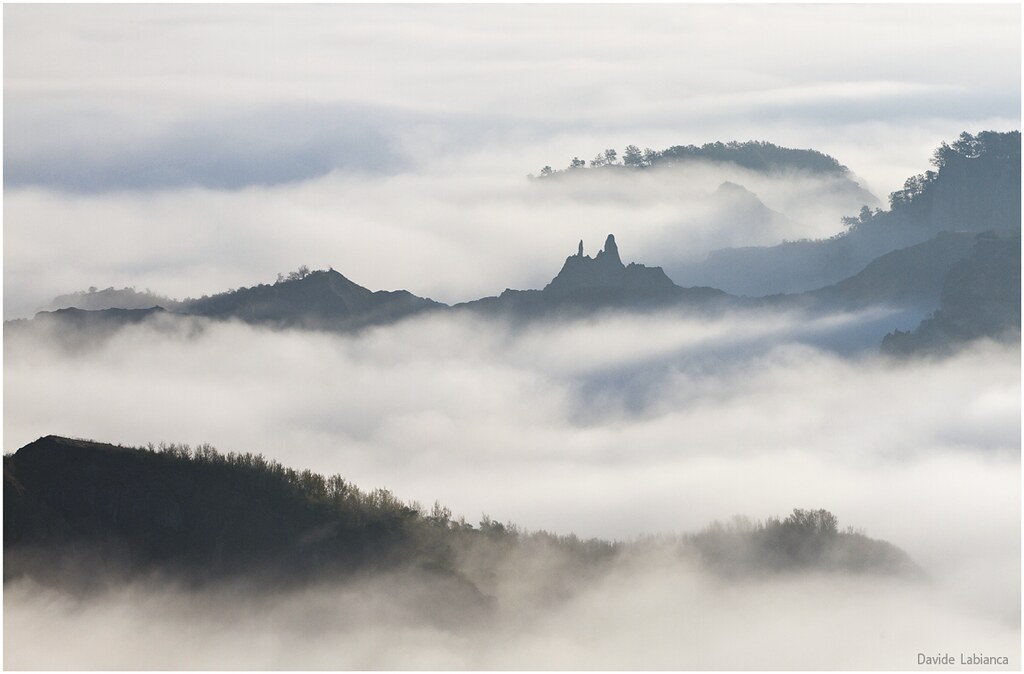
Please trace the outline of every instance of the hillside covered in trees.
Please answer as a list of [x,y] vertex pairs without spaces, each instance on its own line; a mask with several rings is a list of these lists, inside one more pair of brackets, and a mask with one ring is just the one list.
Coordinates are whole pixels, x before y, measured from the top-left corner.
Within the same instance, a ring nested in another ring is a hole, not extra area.
[[863,206],[858,215],[844,218],[847,230],[829,239],[792,241],[773,246],[732,248],[713,251],[704,261],[665,270],[680,285],[708,285],[736,294],[752,296],[801,292],[829,286],[857,273],[881,255],[928,241],[943,232],[984,232],[1019,233],[1021,224],[1020,195],[1021,173],[1020,132],[983,132],[973,135],[965,132],[952,144],[942,143],[932,158],[933,169],[907,179],[903,189],[890,194],[888,211]]
[[670,167],[684,162],[701,161],[731,163],[746,169],[763,172],[800,170],[816,173],[846,176],[850,174],[849,169],[830,156],[814,150],[785,148],[766,141],[725,142],[708,142],[700,146],[690,145],[676,145],[661,151],[629,145],[623,150],[621,158],[616,149],[606,149],[588,162],[574,156],[566,169],[560,171],[546,165],[540,172],[540,178],[587,168],[617,167],[636,170]]
[[622,543],[527,531],[484,517],[475,527],[436,502],[430,509],[402,501],[385,489],[363,491],[343,478],[290,469],[256,454],[221,454],[208,445],[130,448],[48,435],[4,457],[4,579],[30,577],[42,582],[93,584],[161,572],[199,584],[235,577],[256,577],[278,586],[372,571],[414,569],[441,579],[485,609],[496,577],[505,565],[543,562],[556,568],[550,589],[569,587],[622,558],[655,546],[724,575],[771,574],[805,570],[912,575],[919,572],[907,555],[892,545],[838,527],[836,517],[824,510],[795,510],[789,517],[758,522],[739,518],[728,526],[714,525],[702,533]]

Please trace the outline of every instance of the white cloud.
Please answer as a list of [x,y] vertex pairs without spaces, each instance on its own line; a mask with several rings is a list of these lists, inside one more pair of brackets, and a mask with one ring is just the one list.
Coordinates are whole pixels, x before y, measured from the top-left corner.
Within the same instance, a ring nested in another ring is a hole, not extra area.
[[[738,666],[912,668],[918,650],[1020,651],[1020,351],[990,345],[941,362],[894,365],[868,355],[846,360],[809,346],[863,317],[739,316],[614,316],[525,330],[449,316],[415,320],[354,336],[265,331],[227,323],[192,335],[147,325],[127,329],[103,347],[73,355],[5,334],[4,441],[7,452],[49,432],[127,443],[158,441],[212,442],[224,451],[253,451],[428,503],[437,498],[472,520],[480,512],[535,528],[627,539],[645,531],[688,531],[740,512],[759,518],[799,507],[829,507],[840,519],[905,548],[933,575],[932,586],[810,579],[728,588],[656,565],[622,569],[558,609],[506,615],[511,624],[475,637],[385,621],[354,630],[334,611],[364,598],[359,587],[272,598],[265,604],[207,603],[165,589],[131,588],[83,604],[21,584],[5,587],[5,667],[28,666],[24,656],[77,658],[34,662],[42,666],[575,667],[714,667],[725,656]],[[134,285],[182,298],[269,280],[302,264],[335,267],[360,284],[456,301],[546,284],[582,237],[590,254],[613,231],[626,260],[659,265],[672,255],[699,255],[714,247],[829,234],[861,204],[823,196],[826,185],[790,176],[778,181],[705,169],[588,185],[527,183],[523,174],[607,149],[755,139],[827,152],[854,170],[880,198],[926,167],[932,149],[963,131],[1019,128],[1020,8],[1016,6],[697,6],[13,6],[4,8],[5,113],[4,316],[26,315],[58,294],[87,287]],[[794,222],[765,230],[716,214],[706,198],[724,178],[741,183]],[[350,134],[379,136],[400,161],[374,174],[362,155],[335,173]],[[206,188],[152,178],[207,157],[224,163],[186,177]],[[105,171],[98,183],[75,192],[65,177]],[[281,163],[253,188],[250,162]],[[751,661],[737,661],[736,638],[748,644]],[[315,121],[343,110],[345,123]]]

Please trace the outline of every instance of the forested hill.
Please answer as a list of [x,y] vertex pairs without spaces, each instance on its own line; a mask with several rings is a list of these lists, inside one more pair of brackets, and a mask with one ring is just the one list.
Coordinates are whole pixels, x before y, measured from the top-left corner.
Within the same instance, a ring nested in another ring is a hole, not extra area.
[[[557,560],[569,578],[598,572],[617,556],[643,546],[526,532],[484,517],[476,528],[436,503],[431,510],[401,501],[385,489],[364,492],[341,477],[293,470],[255,454],[220,454],[210,447],[130,448],[48,435],[4,457],[4,578],[27,576],[46,582],[75,569],[77,578],[96,578],[107,573],[119,578],[158,571],[182,575],[193,583],[253,573],[271,582],[287,583],[370,570],[420,569],[446,580],[452,590],[478,599],[483,607],[497,568],[511,558]],[[713,527],[704,533],[663,541],[682,555],[697,559],[715,573],[775,573],[805,569],[893,574],[916,574],[916,568],[904,552],[887,543],[838,530],[835,518],[824,510],[795,512],[784,520],[774,519],[737,528]]]
[[936,151],[932,161],[934,169],[907,179],[903,189],[890,195],[889,211],[863,207],[858,215],[844,218],[848,231],[829,239],[788,242],[776,246],[721,249],[710,254],[704,262],[666,267],[666,272],[680,286],[708,285],[736,295],[758,296],[805,292],[834,284],[862,271],[871,261],[887,253],[928,241],[943,232],[999,232],[1011,235],[1021,231],[1021,160],[1019,131],[1002,133],[986,131],[973,135],[964,132],[953,144],[943,143]]
[[615,167],[637,170],[666,167],[696,161],[731,163],[746,169],[762,172],[799,171],[847,177],[851,175],[849,169],[830,156],[814,150],[785,148],[765,141],[725,142],[710,142],[698,147],[694,145],[678,145],[659,151],[648,148],[641,150],[636,145],[627,145],[620,157],[616,149],[606,149],[588,162],[577,157],[573,158],[562,172],[546,165],[540,172],[541,178],[569,171],[588,168]]
[[[247,570],[301,576],[324,571],[351,569],[370,563],[384,569],[412,559],[444,566],[444,555],[430,545],[429,529],[448,525],[447,516],[430,517],[404,504],[384,489],[364,493],[339,476],[327,478],[309,471],[296,471],[254,454],[220,454],[207,445],[193,449],[174,445],[159,448],[130,448],[47,435],[4,458],[4,555],[21,547],[61,547],[75,543],[92,543],[117,557],[116,562],[131,572],[168,565],[190,575],[215,577]],[[105,542],[113,540],[119,544],[110,548]]]
[[964,132],[953,144],[942,143],[931,158],[934,169],[908,178],[903,189],[890,194],[890,209],[885,211],[862,209],[858,217],[844,220],[851,228],[847,236],[860,238],[881,236],[886,234],[914,238],[932,236],[943,231],[990,231],[1019,232],[1021,227],[1021,140],[1019,131],[1005,133],[987,131],[972,135]]

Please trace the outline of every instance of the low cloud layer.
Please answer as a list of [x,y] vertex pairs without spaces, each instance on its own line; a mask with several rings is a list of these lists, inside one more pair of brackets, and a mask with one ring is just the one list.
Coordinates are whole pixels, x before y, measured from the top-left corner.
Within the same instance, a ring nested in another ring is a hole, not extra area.
[[1019,666],[1019,625],[968,612],[930,585],[868,577],[791,577],[766,581],[721,581],[668,559],[648,558],[625,563],[565,601],[506,602],[492,620],[448,630],[413,618],[418,600],[431,589],[408,579],[390,577],[290,593],[255,595],[233,587],[197,595],[161,585],[133,584],[82,602],[27,583],[14,583],[5,588],[5,667],[13,669],[404,669],[911,669],[918,666],[918,653],[986,654],[1009,657],[1009,669]]
[[94,349],[67,354],[42,335],[8,333],[5,340],[5,450],[51,433],[133,444],[155,441],[211,442],[222,451],[258,451],[287,465],[343,475],[367,490],[383,485],[405,499],[444,504],[473,523],[482,513],[528,528],[630,541],[641,534],[692,532],[735,515],[783,515],[795,507],[828,508],[847,524],[904,548],[927,573],[925,581],[800,576],[728,583],[658,555],[636,557],[553,603],[537,602],[543,569],[497,582],[495,621],[470,629],[423,622],[433,589],[421,580],[378,579],[253,598],[250,590],[226,588],[200,596],[160,583],[139,583],[78,599],[18,581],[5,588],[6,667],[121,667],[450,668],[912,668],[919,652],[1018,654],[1020,621],[1020,374],[1018,350],[989,344],[945,361],[894,363],[870,354],[845,358],[815,346],[866,317],[739,314],[712,319],[667,314],[642,316],[615,314],[564,323],[519,328],[450,315],[424,317],[350,336],[259,329],[237,324],[162,321],[131,327]]
[[[132,444],[163,441],[210,442],[223,451],[258,451],[291,466],[344,475],[366,489],[384,485],[404,498],[430,503],[437,499],[472,521],[482,513],[531,528],[614,538],[699,529],[713,519],[786,513],[794,507],[826,507],[843,521],[902,546],[932,573],[970,577],[985,586],[991,574],[1012,588],[1019,584],[1019,360],[1016,350],[989,346],[946,361],[895,364],[870,355],[842,358],[814,346],[863,316],[820,318],[746,314],[716,319],[610,316],[561,325],[511,330],[498,324],[441,316],[410,320],[355,336],[268,331],[235,324],[208,325],[198,333],[179,324],[130,327],[96,350],[67,354],[47,345],[46,338],[8,335],[5,344],[5,447],[8,451],[50,433]],[[975,591],[965,600],[1005,614],[1007,593]]]

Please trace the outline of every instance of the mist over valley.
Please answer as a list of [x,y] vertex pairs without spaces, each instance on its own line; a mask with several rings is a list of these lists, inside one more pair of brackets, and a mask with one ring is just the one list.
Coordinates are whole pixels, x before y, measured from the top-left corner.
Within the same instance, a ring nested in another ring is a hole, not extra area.
[[8,669],[443,669],[783,670],[1021,668],[1020,7],[1009,5],[56,6],[14,5],[4,12],[4,667]]

